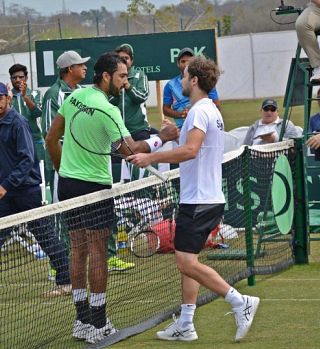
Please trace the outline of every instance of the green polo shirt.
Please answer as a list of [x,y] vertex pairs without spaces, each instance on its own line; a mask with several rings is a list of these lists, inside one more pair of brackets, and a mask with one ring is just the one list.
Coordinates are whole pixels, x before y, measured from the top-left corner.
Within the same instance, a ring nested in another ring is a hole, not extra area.
[[109,152],[111,148],[111,143],[119,140],[121,136],[117,127],[105,114],[92,109],[99,108],[112,117],[118,125],[123,136],[127,138],[130,134],[124,125],[120,112],[118,108],[109,103],[107,95],[102,91],[94,87],[89,87],[74,91],[65,101],[58,111],[65,119],[64,141],[62,149],[62,155],[59,173],[62,177],[78,179],[107,185],[111,185],[113,181],[111,167],[111,159],[109,155],[97,155],[89,152],[80,147],[73,139],[70,132],[70,125],[72,117],[81,109],[81,125],[78,124],[76,132],[81,132],[81,138],[85,144],[86,138],[98,143],[101,138],[101,133],[106,135],[105,152]]

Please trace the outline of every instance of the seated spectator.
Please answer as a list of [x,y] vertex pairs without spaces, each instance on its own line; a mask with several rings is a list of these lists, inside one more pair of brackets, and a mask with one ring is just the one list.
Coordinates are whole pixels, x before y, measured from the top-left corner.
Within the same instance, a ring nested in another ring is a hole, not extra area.
[[311,68],[313,68],[312,75],[310,81],[320,81],[320,50],[319,45],[317,39],[316,32],[320,30],[320,0],[311,0],[307,7],[299,16],[296,21],[295,25],[298,38],[300,44],[306,53],[309,59]]
[[[319,157],[320,153],[319,154],[320,144],[320,112],[317,113],[310,118],[309,127],[309,131],[312,133],[318,133],[318,134],[311,136],[307,142],[307,145],[310,146],[312,155],[313,154],[315,154],[315,158],[318,162],[319,161]],[[317,92],[318,104],[320,108],[320,87]]]
[[[311,116],[310,120],[309,127],[310,132],[320,132],[320,112],[318,112],[318,113],[312,116]],[[320,108],[320,87],[317,92],[318,104]]]
[[[277,102],[272,99],[267,99],[263,101],[261,109],[261,119],[257,120],[254,124],[250,126],[243,143],[245,145],[257,145],[278,142],[281,130],[282,124],[284,120],[279,118]],[[297,131],[294,125],[291,121],[287,121],[284,134],[284,138],[293,138],[298,137]]]

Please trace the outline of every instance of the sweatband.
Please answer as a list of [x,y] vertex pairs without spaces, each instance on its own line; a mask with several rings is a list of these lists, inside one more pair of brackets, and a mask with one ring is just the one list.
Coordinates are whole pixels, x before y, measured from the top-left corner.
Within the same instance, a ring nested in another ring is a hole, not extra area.
[[148,139],[144,140],[149,146],[150,148],[150,152],[154,152],[159,149],[162,145],[163,144],[161,138],[157,136],[156,136]]

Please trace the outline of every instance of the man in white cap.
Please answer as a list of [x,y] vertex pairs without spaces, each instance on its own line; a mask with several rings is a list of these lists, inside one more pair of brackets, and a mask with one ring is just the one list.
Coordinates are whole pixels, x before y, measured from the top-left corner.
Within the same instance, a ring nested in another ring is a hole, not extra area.
[[[87,68],[85,64],[91,57],[82,58],[76,51],[66,51],[58,57],[56,62],[59,69],[59,76],[57,80],[46,92],[43,99],[42,120],[42,129],[43,137],[45,138],[54,118],[63,102],[74,90],[81,87],[79,83],[85,79]],[[49,177],[49,183],[52,197],[53,197],[54,187],[54,170],[49,155],[46,150],[45,158],[46,168],[48,169]]]
[[[76,51],[66,51],[58,57],[56,63],[59,69],[59,76],[56,81],[45,93],[42,103],[42,122],[41,124],[43,137],[45,138],[56,115],[58,110],[66,98],[76,89],[82,87],[78,84],[86,78],[87,67],[85,64],[91,57],[82,58]],[[45,165],[49,178],[46,178],[46,181],[49,182],[52,199],[54,198],[57,186],[57,182],[55,185],[55,171],[51,159],[47,150],[45,152]],[[53,289],[48,296],[53,297],[61,295],[61,289]],[[54,279],[56,272],[52,267],[49,271],[49,278]]]

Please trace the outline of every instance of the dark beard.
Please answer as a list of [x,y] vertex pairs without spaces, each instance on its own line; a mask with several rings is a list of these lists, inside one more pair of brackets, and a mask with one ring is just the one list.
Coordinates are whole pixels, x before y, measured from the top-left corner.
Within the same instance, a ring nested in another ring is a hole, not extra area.
[[118,89],[113,83],[111,79],[109,86],[109,94],[115,97],[121,96],[120,95],[120,89]]

